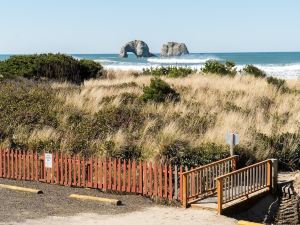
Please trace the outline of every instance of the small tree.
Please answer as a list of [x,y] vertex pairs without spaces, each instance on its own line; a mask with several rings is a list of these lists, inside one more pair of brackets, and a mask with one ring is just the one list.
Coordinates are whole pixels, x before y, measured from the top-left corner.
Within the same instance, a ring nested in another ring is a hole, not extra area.
[[206,73],[212,73],[217,74],[223,76],[223,75],[227,75],[234,76],[236,73],[235,67],[235,63],[231,61],[226,61],[225,64],[222,63],[216,60],[210,60],[206,61],[204,66],[202,69],[203,72]]
[[251,75],[255,75],[253,76],[258,77],[265,78],[267,76],[265,72],[256,67],[252,65],[248,65],[244,67],[243,70],[245,72]]
[[149,86],[145,86],[143,89],[143,93],[142,98],[145,102],[146,101],[163,102],[167,100],[176,101],[180,100],[179,99],[179,95],[175,90],[171,88],[169,84],[168,84],[164,81],[158,78],[152,78]]

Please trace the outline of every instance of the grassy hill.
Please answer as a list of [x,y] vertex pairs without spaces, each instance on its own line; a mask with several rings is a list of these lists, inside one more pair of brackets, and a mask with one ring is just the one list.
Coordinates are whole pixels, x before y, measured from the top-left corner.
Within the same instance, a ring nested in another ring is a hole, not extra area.
[[160,77],[181,96],[175,101],[167,100],[162,102],[146,101],[141,97],[145,88],[150,82],[151,76],[128,72],[116,71],[106,71],[101,79],[85,81],[81,86],[69,83],[35,81],[23,79],[13,80],[2,80],[0,87],[0,143],[2,147],[6,147],[75,153],[79,153],[85,156],[94,155],[104,155],[128,158],[166,160],[187,165],[199,165],[227,156],[230,148],[224,143],[227,130],[236,131],[240,134],[240,142],[235,151],[241,155],[243,162],[247,163],[272,157],[280,158],[280,168],[289,169],[300,169],[300,81],[292,80],[285,82],[285,89],[279,89],[265,78],[238,74],[234,76],[221,76],[197,72],[187,76],[174,78],[166,77]]

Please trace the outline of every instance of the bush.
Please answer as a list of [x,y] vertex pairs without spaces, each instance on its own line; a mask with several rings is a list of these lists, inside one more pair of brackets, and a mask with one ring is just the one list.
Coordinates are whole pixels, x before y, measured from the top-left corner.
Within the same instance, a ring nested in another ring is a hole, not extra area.
[[235,63],[230,61],[226,61],[225,64],[222,63],[216,60],[210,60],[206,61],[202,70],[205,73],[212,73],[220,75],[229,75],[233,76],[236,74],[236,70],[234,69],[235,65]]
[[150,85],[143,88],[143,93],[142,98],[145,102],[146,101],[163,102],[167,100],[176,101],[180,100],[179,99],[179,94],[173,89],[164,81],[158,78],[153,78],[155,79],[151,79],[151,81]]
[[180,67],[170,66],[168,67],[162,67],[146,69],[143,69],[143,75],[147,75],[162,76],[166,76],[175,78],[178,77],[184,77],[196,71],[192,69],[185,67]]
[[83,60],[79,61],[70,56],[65,55],[61,54],[42,54],[38,55],[27,55],[13,56],[6,60],[0,63],[0,74],[6,78],[22,77],[30,79],[44,79],[42,78],[52,79],[60,81],[69,81],[75,83],[81,83],[84,79],[95,78],[101,76],[102,72],[102,66],[95,62],[87,60]]
[[274,77],[267,77],[267,83],[276,87],[277,90],[282,90],[284,91],[286,89],[285,84],[285,80],[276,78]]
[[177,140],[168,145],[163,147],[161,154],[164,161],[168,161],[176,165],[182,165],[190,167],[195,167],[207,164],[224,158],[229,155],[229,151],[226,147],[217,145],[213,143],[205,143],[200,146],[196,147],[191,147],[188,142]]
[[254,77],[258,77],[265,78],[266,77],[266,73],[258,68],[252,65],[248,65],[244,67],[243,70],[246,73],[252,75],[256,76]]
[[98,63],[91,60],[88,60],[84,59],[79,61],[80,67],[80,75],[81,79],[88,79],[101,77],[103,72],[103,67]]

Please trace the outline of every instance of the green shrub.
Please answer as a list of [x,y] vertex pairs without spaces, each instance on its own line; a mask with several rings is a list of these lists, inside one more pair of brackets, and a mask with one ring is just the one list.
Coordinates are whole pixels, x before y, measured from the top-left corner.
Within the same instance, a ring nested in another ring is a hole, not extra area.
[[244,72],[248,74],[253,75],[256,77],[266,78],[264,77],[266,77],[266,73],[258,68],[252,65],[246,65],[243,69]]
[[179,165],[183,165],[189,167],[195,167],[207,164],[224,158],[228,156],[229,152],[226,147],[217,145],[213,143],[206,143],[200,146],[196,147],[191,147],[186,141],[177,140],[168,145],[163,147],[161,154],[161,156],[164,161],[168,161],[174,164]]
[[260,133],[255,133],[251,142],[245,145],[249,152],[251,152],[250,156],[252,157],[254,156],[258,162],[259,161],[264,160],[270,158],[274,158],[278,159],[279,163],[279,168],[282,170],[294,170],[299,169],[300,165],[300,134],[291,133],[275,134],[268,136],[264,134]]
[[217,74],[222,76],[225,75],[229,75],[233,76],[236,74],[236,70],[234,69],[235,65],[235,63],[231,61],[226,61],[225,64],[222,63],[216,60],[210,60],[206,61],[202,70],[205,73],[212,73]]
[[84,59],[79,61],[80,67],[80,75],[81,79],[88,79],[101,77],[103,72],[103,67],[98,63],[91,60],[88,60]]
[[143,75],[147,75],[162,76],[166,76],[174,78],[179,77],[184,77],[197,71],[190,68],[184,67],[180,67],[170,66],[168,67],[162,67],[146,69],[143,69]]
[[79,61],[70,56],[65,55],[61,54],[42,54],[38,55],[23,55],[13,56],[6,60],[0,63],[0,74],[6,78],[22,77],[30,79],[44,79],[42,78],[52,79],[60,81],[69,81],[75,83],[80,83],[86,79],[95,78],[101,76],[102,72],[102,66],[95,62],[87,60],[83,60]]
[[282,90],[284,91],[286,89],[285,84],[285,80],[276,78],[274,77],[267,77],[267,83],[274,86],[274,88],[275,86],[277,90]]
[[179,99],[179,94],[173,89],[164,81],[158,78],[154,78],[152,79],[151,80],[150,85],[143,88],[143,93],[142,98],[145,102],[146,101],[163,102],[167,100],[176,101],[180,100]]

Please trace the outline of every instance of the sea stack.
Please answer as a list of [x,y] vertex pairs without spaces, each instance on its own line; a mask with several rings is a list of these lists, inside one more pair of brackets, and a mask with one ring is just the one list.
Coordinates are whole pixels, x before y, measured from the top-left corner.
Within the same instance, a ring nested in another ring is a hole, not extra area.
[[148,45],[143,41],[139,40],[135,40],[127,43],[122,47],[120,53],[120,57],[125,58],[129,57],[127,53],[130,52],[134,53],[137,57],[151,57],[155,56],[154,54],[150,53]]
[[161,54],[159,54],[163,57],[179,56],[187,54],[189,54],[189,52],[185,44],[183,43],[171,42],[167,42],[169,43],[164,44],[161,49]]

